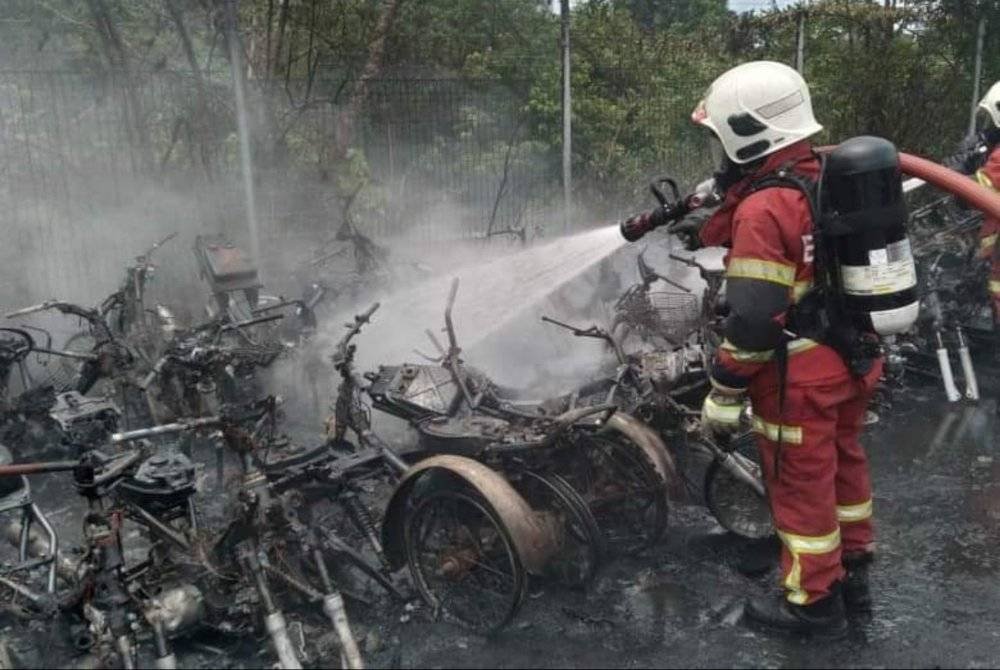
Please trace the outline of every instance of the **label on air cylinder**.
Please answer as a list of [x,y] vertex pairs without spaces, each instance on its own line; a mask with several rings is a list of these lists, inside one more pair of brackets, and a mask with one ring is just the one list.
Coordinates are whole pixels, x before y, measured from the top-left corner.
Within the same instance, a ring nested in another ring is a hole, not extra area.
[[876,296],[897,293],[914,287],[917,282],[915,266],[912,260],[889,261],[883,264],[862,266],[841,266],[841,274],[843,290],[849,295],[862,296]]

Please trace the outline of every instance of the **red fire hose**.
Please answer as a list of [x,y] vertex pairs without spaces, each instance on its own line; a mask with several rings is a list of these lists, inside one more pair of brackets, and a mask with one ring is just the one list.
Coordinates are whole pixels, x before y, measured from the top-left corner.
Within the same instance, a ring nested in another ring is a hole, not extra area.
[[[951,194],[993,218],[1000,219],[1000,193],[984,187],[969,177],[926,159],[910,154],[899,152],[900,169],[904,174],[921,180]],[[632,217],[619,223],[622,236],[628,241],[633,242],[639,239],[654,228],[675,222],[692,210],[685,200],[678,200],[671,211],[664,212],[666,206],[655,211],[660,215],[658,220],[649,213]],[[835,148],[831,146],[817,148],[819,152],[826,153]]]
[[1000,219],[1000,194],[984,187],[968,177],[926,159],[900,152],[900,169],[907,175],[918,178],[957,197],[994,218]]
[[[910,154],[899,152],[901,171],[908,176],[920,179],[963,200],[971,206],[982,211],[989,216],[1000,219],[1000,194],[984,187],[969,177],[926,159]],[[820,147],[819,151],[826,152],[835,148],[830,146]]]

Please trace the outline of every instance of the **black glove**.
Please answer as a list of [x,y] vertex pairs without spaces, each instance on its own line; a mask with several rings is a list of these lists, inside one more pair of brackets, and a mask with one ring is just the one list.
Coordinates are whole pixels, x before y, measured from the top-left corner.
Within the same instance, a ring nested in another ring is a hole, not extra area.
[[982,165],[983,161],[988,154],[988,146],[982,134],[974,133],[965,137],[959,144],[955,152],[941,161],[943,166],[966,175],[973,175]]
[[702,246],[699,234],[704,221],[698,217],[689,216],[674,225],[671,231],[681,240],[684,247],[687,251],[695,251],[701,248]]

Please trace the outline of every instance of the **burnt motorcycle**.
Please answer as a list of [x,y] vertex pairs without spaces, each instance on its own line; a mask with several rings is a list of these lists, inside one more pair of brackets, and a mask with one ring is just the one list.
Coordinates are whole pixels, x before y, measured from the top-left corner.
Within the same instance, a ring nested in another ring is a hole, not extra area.
[[[691,498],[703,501],[723,528],[753,540],[774,533],[753,434],[747,432],[724,444],[709,436],[701,428],[700,407],[709,389],[707,367],[722,338],[719,334],[722,316],[718,307],[724,279],[723,269],[713,269],[694,259],[670,254],[671,259],[697,269],[705,284],[698,309],[657,309],[650,289],[660,277],[639,257],[640,283],[629,290],[614,318],[618,332],[628,336],[657,326],[647,318],[651,313],[670,324],[670,331],[639,340],[644,346],[628,354],[615,334],[594,325],[583,329],[543,316],[543,321],[569,330],[574,336],[604,340],[615,355],[616,367],[564,398],[564,409],[594,403],[614,403],[655,429],[669,447]],[[697,467],[704,458],[709,458],[708,468]],[[663,340],[677,342],[674,346],[663,346]]]
[[[449,618],[481,632],[495,631],[509,623],[521,607],[530,575],[543,575],[576,584],[590,576],[597,563],[601,535],[576,493],[557,475],[535,472],[524,466],[510,479],[489,465],[467,457],[488,448],[522,454],[544,446],[537,437],[531,442],[523,433],[483,434],[477,444],[472,436],[466,450],[456,448],[434,452],[422,448],[396,453],[373,430],[366,398],[370,398],[377,375],[362,376],[354,367],[356,346],[352,341],[380,305],[376,304],[355,319],[335,348],[333,363],[341,377],[331,433],[331,445],[338,450],[383,453],[386,463],[401,477],[387,507],[381,537],[388,565],[395,570],[407,565],[413,582],[435,617]],[[358,448],[346,441],[348,429],[354,433]]]
[[[458,454],[475,459],[502,473],[532,504],[554,511],[569,524],[566,536],[574,539],[575,550],[562,555],[560,580],[572,584],[584,583],[592,576],[605,550],[615,553],[635,551],[654,544],[666,530],[668,515],[668,490],[674,481],[673,462],[657,434],[611,404],[576,407],[568,411],[554,410],[558,400],[533,398],[529,393],[497,385],[485,373],[463,362],[451,316],[459,282],[453,281],[445,312],[446,349],[430,331],[426,331],[440,355],[428,364],[383,365],[375,372],[366,374],[365,393],[375,409],[407,421],[417,433],[424,454]],[[357,394],[340,393],[338,426],[356,420]]]

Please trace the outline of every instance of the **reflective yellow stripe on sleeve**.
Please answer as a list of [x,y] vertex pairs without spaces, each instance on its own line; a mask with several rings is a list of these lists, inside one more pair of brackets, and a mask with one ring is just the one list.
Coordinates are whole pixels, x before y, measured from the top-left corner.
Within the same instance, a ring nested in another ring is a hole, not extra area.
[[777,532],[782,542],[787,548],[792,557],[792,565],[784,582],[784,587],[788,590],[787,599],[792,603],[802,605],[808,602],[808,593],[801,588],[801,563],[800,556],[805,555],[817,555],[829,553],[836,550],[840,545],[840,532],[839,528],[828,534],[821,536],[806,536],[789,533],[779,530]]
[[[727,352],[736,362],[746,363],[765,362],[770,361],[773,357],[774,350],[760,351],[756,351],[744,350],[737,347],[728,340],[724,340],[721,348]],[[790,356],[806,351],[818,346],[818,342],[807,338],[798,338],[788,343],[788,352]]]
[[976,178],[979,184],[989,189],[993,190],[997,190],[992,181],[986,174],[982,169],[981,169],[976,172]]
[[767,439],[773,442],[778,442],[780,437],[782,444],[801,444],[803,440],[803,432],[801,426],[781,425],[779,437],[779,425],[764,420],[760,417],[755,415],[753,418],[753,430]]
[[743,407],[742,402],[726,404],[718,402],[710,395],[706,397],[703,408],[705,420],[706,419],[719,424],[739,424]]
[[989,292],[995,295],[1000,295],[1000,280],[989,280]]
[[996,245],[998,234],[993,234],[981,238],[979,243],[981,251],[985,251],[990,249]]
[[836,510],[838,521],[844,523],[860,522],[871,518],[873,511],[873,501],[870,499],[861,503],[849,505],[837,505]]
[[763,280],[785,286],[792,287],[795,282],[795,266],[778,262],[749,258],[734,258],[729,261],[726,274],[730,278],[742,278]]

